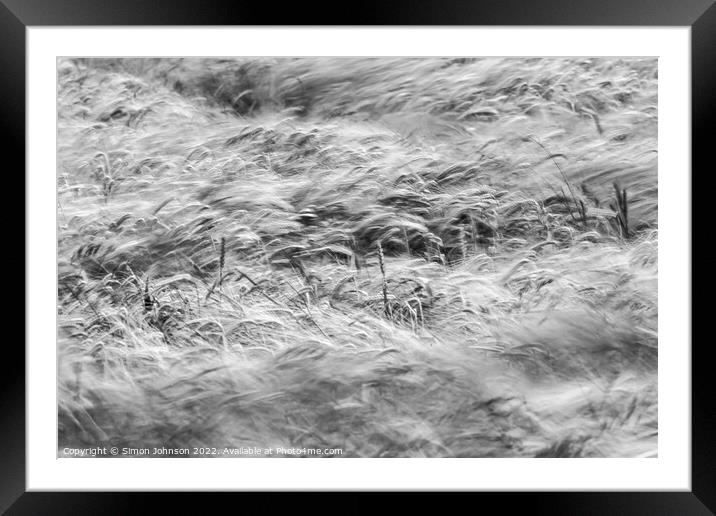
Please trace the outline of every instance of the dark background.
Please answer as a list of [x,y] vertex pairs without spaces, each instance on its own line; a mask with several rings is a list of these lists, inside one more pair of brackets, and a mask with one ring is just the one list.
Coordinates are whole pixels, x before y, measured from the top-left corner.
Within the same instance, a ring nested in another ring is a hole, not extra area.
[[112,2],[91,0],[1,0],[26,25],[302,25],[569,25],[691,25],[713,2],[709,0],[604,0],[597,2],[578,0],[405,0],[319,3],[289,2],[279,5],[275,2],[215,0],[199,2],[168,0],[117,0]]
[[[486,25],[669,25],[692,26],[692,178],[714,172],[712,156],[716,81],[716,10],[713,0],[604,0],[593,2],[582,0],[407,0],[320,4],[294,1],[283,6],[274,2],[157,0],[151,2],[136,0],[0,0],[0,140],[2,146],[5,189],[11,197],[20,198],[19,189],[24,190],[25,82],[25,27],[35,25]],[[6,330],[2,343],[0,393],[0,512],[10,508],[6,514],[102,514],[173,513],[211,512],[211,502],[228,503],[229,511],[253,513],[278,508],[279,501],[285,501],[288,510],[328,511],[352,514],[371,512],[387,506],[384,495],[346,495],[335,501],[335,496],[294,494],[279,500],[273,495],[248,494],[222,495],[213,494],[25,493],[25,362],[23,345]],[[712,514],[716,506],[716,462],[713,364],[710,338],[695,339],[692,351],[693,384],[692,493],[483,493],[467,495],[450,494],[449,500],[475,511],[492,513],[490,501],[503,511],[531,514],[629,514],[662,515]],[[10,308],[27,310],[26,300],[19,287],[7,286],[7,279],[20,279],[15,270],[24,258],[17,255],[25,231],[14,221],[5,221],[5,259],[15,266],[5,276],[5,300]],[[713,219],[705,211],[711,203],[693,201],[692,224]],[[429,509],[425,495],[414,493],[400,501],[403,511],[411,511],[410,503]],[[700,283],[698,291],[711,292],[708,273]],[[693,301],[693,310],[708,309],[710,303]],[[445,504],[446,496],[437,506],[443,511],[461,510]],[[18,181],[16,188],[7,181]],[[33,272],[25,268],[25,277]],[[48,352],[55,351],[48,342]]]

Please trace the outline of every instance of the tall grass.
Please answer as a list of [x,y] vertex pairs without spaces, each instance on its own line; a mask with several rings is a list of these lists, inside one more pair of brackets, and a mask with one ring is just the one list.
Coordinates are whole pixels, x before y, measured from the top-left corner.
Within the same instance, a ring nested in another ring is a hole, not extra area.
[[58,218],[59,448],[72,445],[321,447],[342,448],[348,457],[656,456],[657,278],[656,59],[287,59],[73,59],[58,64],[58,194],[64,216]]

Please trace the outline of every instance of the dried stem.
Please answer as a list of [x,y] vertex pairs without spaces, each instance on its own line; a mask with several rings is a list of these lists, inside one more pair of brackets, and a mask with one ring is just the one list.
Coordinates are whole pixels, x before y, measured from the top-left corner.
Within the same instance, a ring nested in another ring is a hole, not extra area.
[[388,298],[388,291],[386,275],[385,271],[384,254],[382,246],[379,240],[377,243],[379,263],[382,280],[382,290],[385,314],[390,317],[391,313]]

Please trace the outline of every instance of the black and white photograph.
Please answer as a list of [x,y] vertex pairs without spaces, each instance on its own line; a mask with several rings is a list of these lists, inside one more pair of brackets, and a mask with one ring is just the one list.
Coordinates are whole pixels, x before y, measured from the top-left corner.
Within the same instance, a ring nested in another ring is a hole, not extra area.
[[658,185],[659,61],[657,57],[87,57],[57,57],[56,199],[57,203],[57,456],[65,458],[513,458],[658,458]]

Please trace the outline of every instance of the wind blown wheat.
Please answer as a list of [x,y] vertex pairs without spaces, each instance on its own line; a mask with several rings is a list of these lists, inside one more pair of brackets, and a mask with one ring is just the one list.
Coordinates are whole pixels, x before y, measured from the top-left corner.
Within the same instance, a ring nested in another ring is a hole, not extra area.
[[467,59],[402,58],[192,59],[68,59],[58,62],[58,194],[63,216],[58,218],[59,446],[237,446],[341,448],[345,457],[651,457],[657,454],[657,64],[655,59],[501,58]]

